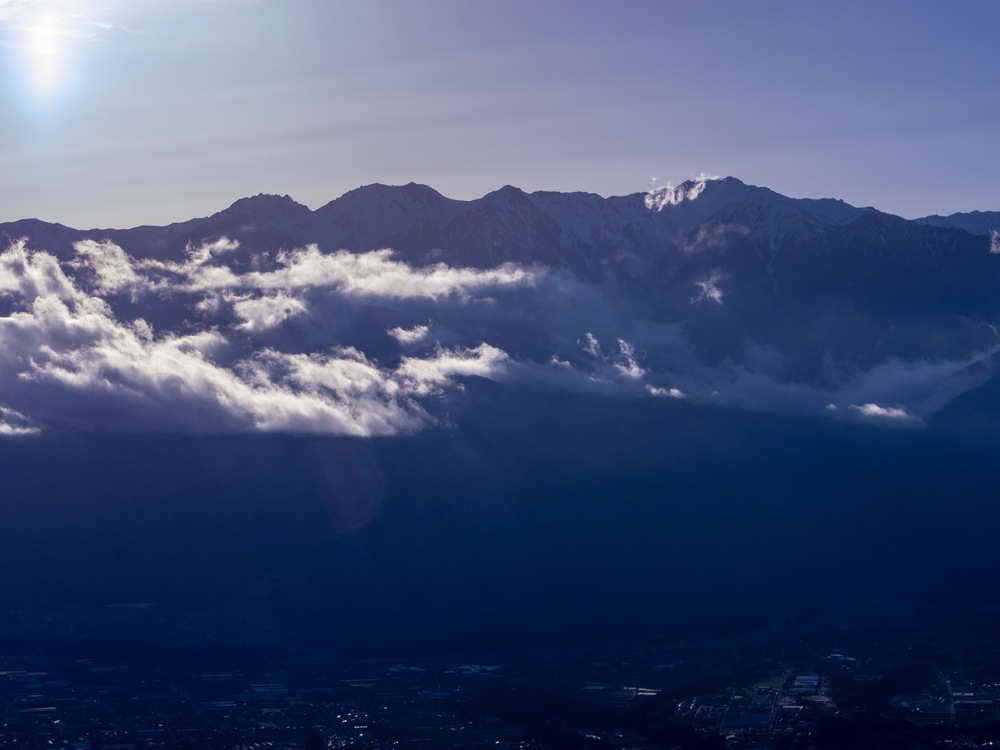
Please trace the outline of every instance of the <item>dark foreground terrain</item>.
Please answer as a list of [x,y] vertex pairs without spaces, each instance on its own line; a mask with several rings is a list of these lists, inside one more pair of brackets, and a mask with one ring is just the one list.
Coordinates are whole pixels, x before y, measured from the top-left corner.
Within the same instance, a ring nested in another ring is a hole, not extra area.
[[153,603],[8,612],[0,658],[0,747],[139,748],[622,748],[786,748],[986,748],[1000,739],[1000,660],[992,625],[996,613],[977,608],[958,609],[894,602],[784,618],[734,632],[728,622],[696,634],[623,639],[588,645],[372,659],[337,659],[325,651],[289,647],[275,624],[217,611],[184,614]]
[[153,602],[188,611],[216,608],[265,614],[286,626],[293,645],[320,647],[345,657],[555,645],[700,628],[720,621],[755,624],[762,618],[879,600],[995,604],[999,472],[992,433],[979,428],[967,438],[958,426],[887,429],[692,407],[682,403],[586,398],[472,382],[475,415],[452,410],[450,425],[410,438],[365,440],[275,436],[217,437],[63,434],[0,444],[0,604],[11,607]]
[[999,464],[987,390],[974,393],[922,428],[893,429],[689,406],[685,402],[587,398],[471,380],[441,427],[414,437],[364,440],[280,436],[204,437],[58,433],[0,444],[0,605],[0,688],[5,718],[0,737],[8,746],[133,747],[379,747],[978,747],[996,739],[1000,661],[995,634]]

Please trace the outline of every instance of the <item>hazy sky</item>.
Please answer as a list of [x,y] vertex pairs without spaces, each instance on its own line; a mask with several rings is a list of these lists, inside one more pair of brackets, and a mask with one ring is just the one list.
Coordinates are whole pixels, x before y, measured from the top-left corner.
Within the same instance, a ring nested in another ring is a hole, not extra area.
[[524,188],[626,194],[705,173],[732,176],[797,197],[834,197],[911,217],[964,210],[1000,210],[1000,57],[997,53],[1000,2],[618,2],[235,0],[0,0],[0,221],[34,217],[82,228],[160,224],[210,214],[251,193],[286,193],[313,209],[362,184],[423,182],[454,198],[474,198],[508,183]]

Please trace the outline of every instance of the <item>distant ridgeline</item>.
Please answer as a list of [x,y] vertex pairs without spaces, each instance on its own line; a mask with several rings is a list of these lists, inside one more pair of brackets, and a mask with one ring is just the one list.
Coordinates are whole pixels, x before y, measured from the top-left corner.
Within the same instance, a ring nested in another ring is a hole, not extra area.
[[[912,425],[927,421],[957,396],[986,382],[994,373],[1000,314],[1000,255],[996,251],[1000,212],[960,214],[912,221],[834,200],[793,199],[725,177],[621,197],[522,191],[508,186],[475,201],[453,201],[422,185],[361,187],[312,212],[286,196],[245,197],[218,214],[164,227],[83,231],[29,220],[0,226],[5,244],[0,284],[7,353],[0,356],[1,421],[13,432],[55,425],[103,429],[308,432],[356,435],[408,433],[432,423],[429,402],[466,376],[646,398],[679,398],[740,408]],[[102,402],[100,411],[80,405],[84,393]],[[85,335],[79,342],[61,335],[64,324]],[[52,414],[43,402],[60,402]]]

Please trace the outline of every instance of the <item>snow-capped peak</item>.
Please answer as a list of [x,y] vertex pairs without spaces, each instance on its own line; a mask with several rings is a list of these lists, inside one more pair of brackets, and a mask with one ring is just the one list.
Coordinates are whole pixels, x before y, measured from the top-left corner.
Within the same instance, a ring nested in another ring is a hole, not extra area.
[[658,211],[662,210],[666,206],[674,206],[686,201],[691,201],[695,199],[703,192],[710,181],[718,180],[722,178],[701,174],[698,179],[685,181],[675,188],[669,184],[663,187],[654,189],[647,193],[645,199],[645,204],[648,209]]

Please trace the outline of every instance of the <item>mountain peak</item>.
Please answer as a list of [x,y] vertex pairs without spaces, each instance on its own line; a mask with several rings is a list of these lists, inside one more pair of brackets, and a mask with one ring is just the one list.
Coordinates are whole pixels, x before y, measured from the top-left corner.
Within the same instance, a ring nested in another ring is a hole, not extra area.
[[288,195],[279,196],[279,195],[259,193],[255,196],[242,198],[234,202],[227,210],[243,214],[256,215],[264,214],[291,215],[310,213],[310,209],[306,206],[297,202]]
[[519,188],[508,184],[485,195],[482,200],[491,203],[499,202],[512,203],[522,203],[528,199],[528,194]]
[[703,193],[712,186],[713,190],[720,186],[735,187],[747,187],[739,180],[732,177],[715,177],[702,174],[698,178],[686,181],[675,187],[671,185],[653,189],[646,194],[645,202],[648,209],[659,211],[668,206],[674,206],[682,203],[696,200]]
[[509,184],[506,184],[501,187],[489,193],[483,197],[498,196],[525,195],[524,191],[519,188]]
[[344,206],[375,205],[385,202],[391,202],[400,208],[415,209],[437,208],[452,201],[431,187],[420,183],[411,182],[404,185],[391,185],[380,183],[373,183],[350,190],[317,210],[324,213],[343,208]]
[[411,182],[405,185],[401,188],[409,200],[416,206],[427,207],[438,206],[445,200],[443,195],[429,186],[422,184]]

